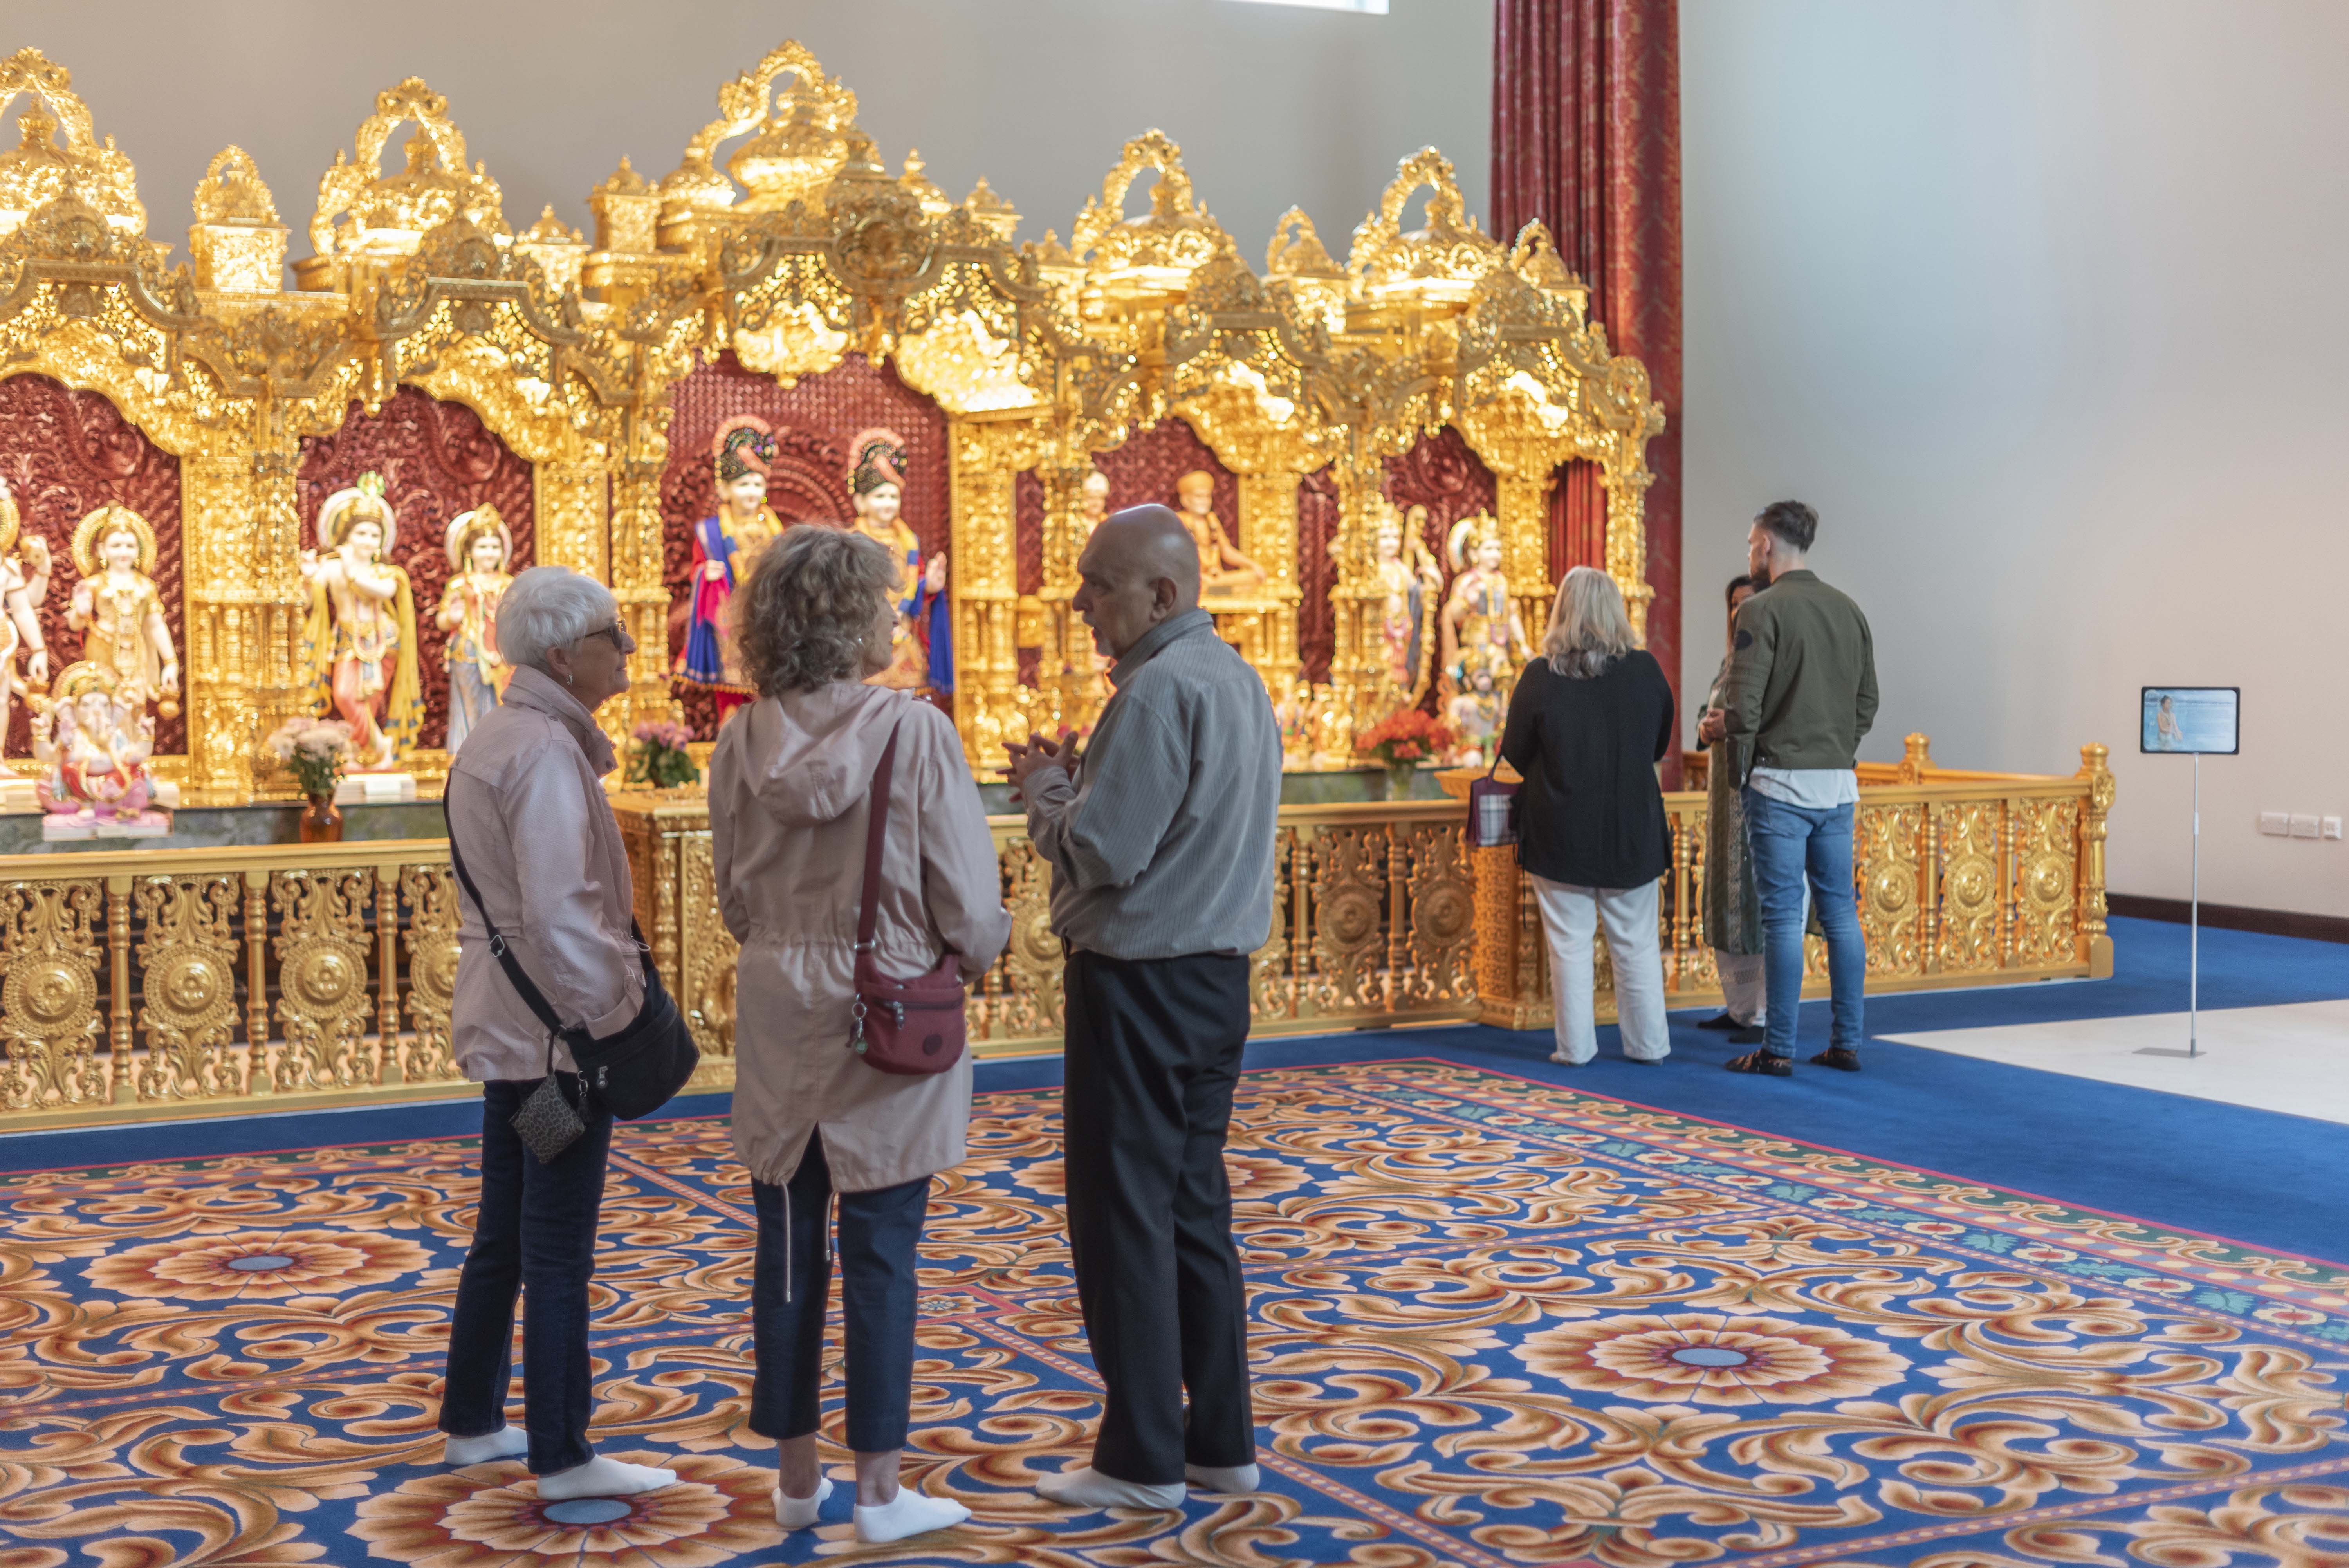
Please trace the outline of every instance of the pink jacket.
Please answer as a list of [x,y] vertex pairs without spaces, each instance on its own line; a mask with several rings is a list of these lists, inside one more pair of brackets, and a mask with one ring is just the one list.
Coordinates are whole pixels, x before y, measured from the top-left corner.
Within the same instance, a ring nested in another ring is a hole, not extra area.
[[961,954],[968,977],[981,975],[1005,947],[1011,929],[989,830],[955,728],[944,713],[899,691],[841,682],[744,706],[721,728],[710,763],[709,795],[718,898],[725,922],[738,940],[736,1074],[731,1127],[737,1153],[755,1180],[779,1185],[792,1179],[812,1132],[821,1129],[833,1181],[840,1190],[874,1190],[934,1174],[963,1160],[972,1081],[969,1057],[946,1074],[909,1078],[879,1073],[850,1051],[854,951],[872,777],[894,727],[899,735],[884,855],[875,956],[885,972],[909,976],[936,967],[947,949]]
[[[450,822],[491,916],[561,1021],[605,1036],[630,1023],[642,1005],[642,972],[631,933],[632,878],[619,829],[599,781],[616,764],[612,745],[587,711],[554,680],[533,668],[516,669],[501,705],[471,731],[451,764],[444,798]],[[489,947],[480,917],[460,891],[460,952],[451,1003],[452,1048],[460,1070],[471,1080],[536,1080],[548,1070],[548,1035],[515,992]],[[576,1070],[568,1051],[557,1043],[553,1058],[558,1070]]]

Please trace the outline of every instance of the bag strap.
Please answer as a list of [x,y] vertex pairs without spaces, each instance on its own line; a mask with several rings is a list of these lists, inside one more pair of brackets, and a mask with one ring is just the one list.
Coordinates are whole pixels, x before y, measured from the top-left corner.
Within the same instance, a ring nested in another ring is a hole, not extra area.
[[[541,990],[527,973],[490,916],[486,904],[465,867],[447,805],[454,774],[444,786],[442,805],[452,866],[458,880],[478,913],[489,938],[490,949],[522,1000],[549,1033],[550,1072],[554,1042],[556,1037],[576,1034],[581,1040],[593,1042],[583,1025],[573,1028],[563,1025]],[[640,961],[648,979],[656,975],[649,951],[632,913],[630,932],[638,950]]]
[[880,877],[898,729],[895,724],[883,753],[872,784],[856,944],[854,950],[860,956],[872,952],[877,929]]

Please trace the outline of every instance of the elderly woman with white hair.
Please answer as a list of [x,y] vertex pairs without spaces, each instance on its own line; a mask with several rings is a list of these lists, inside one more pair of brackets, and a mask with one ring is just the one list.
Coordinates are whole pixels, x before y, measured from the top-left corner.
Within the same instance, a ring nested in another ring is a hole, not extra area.
[[[461,1072],[484,1085],[481,1191],[473,1240],[460,1276],[439,1425],[452,1466],[525,1456],[542,1501],[633,1495],[673,1483],[674,1472],[595,1457],[586,1438],[594,1398],[588,1345],[588,1289],[611,1126],[611,1115],[584,1092],[569,1050],[539,1023],[490,950],[485,913],[564,1024],[605,1037],[630,1024],[643,1002],[644,982],[632,928],[632,880],[621,836],[599,781],[616,758],[593,711],[630,685],[626,661],[635,646],[605,587],[561,566],[538,566],[516,576],[498,607],[498,643],[513,673],[503,701],[474,727],[451,763],[444,798],[451,838],[475,893],[461,898],[460,953],[451,1004],[451,1046]],[[526,1147],[515,1116],[548,1077],[585,1126],[551,1161]],[[505,1424],[516,1294],[525,1293],[523,1362],[525,1430]]]
[[1675,721],[1673,694],[1657,660],[1637,644],[1618,586],[1601,570],[1577,566],[1559,587],[1543,644],[1544,655],[1524,670],[1512,695],[1499,754],[1523,775],[1518,811],[1518,861],[1530,876],[1547,936],[1556,1004],[1554,1062],[1579,1066],[1596,1054],[1594,932],[1605,926],[1623,1053],[1633,1062],[1658,1063],[1670,1053],[1659,939],[1658,882],[1670,865],[1670,836],[1655,766],[1669,748]]

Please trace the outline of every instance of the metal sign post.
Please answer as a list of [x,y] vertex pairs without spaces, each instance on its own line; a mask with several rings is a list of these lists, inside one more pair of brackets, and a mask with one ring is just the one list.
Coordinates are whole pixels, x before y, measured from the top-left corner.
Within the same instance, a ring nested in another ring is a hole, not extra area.
[[2199,1004],[2199,797],[2200,753],[2197,752],[2193,759],[2192,836],[2189,913],[2189,1044],[2188,1056],[2191,1059],[2199,1054],[2197,1019]]
[[2140,692],[2140,752],[2191,754],[2192,762],[2188,1047],[2184,1052],[2163,1046],[2141,1046],[2136,1054],[2193,1059],[2199,1057],[2199,775],[2202,754],[2240,754],[2240,688],[2146,687]]

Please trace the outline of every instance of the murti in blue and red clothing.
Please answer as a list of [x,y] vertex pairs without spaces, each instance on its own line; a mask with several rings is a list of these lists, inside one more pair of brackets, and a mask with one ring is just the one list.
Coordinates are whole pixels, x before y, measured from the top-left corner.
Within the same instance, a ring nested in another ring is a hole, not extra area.
[[759,553],[781,533],[783,525],[765,500],[767,477],[773,452],[771,426],[753,417],[741,416],[719,428],[712,443],[719,511],[696,524],[689,587],[688,635],[674,672],[680,683],[711,691],[719,722],[757,694],[742,672],[724,625],[725,607],[755,563]]

